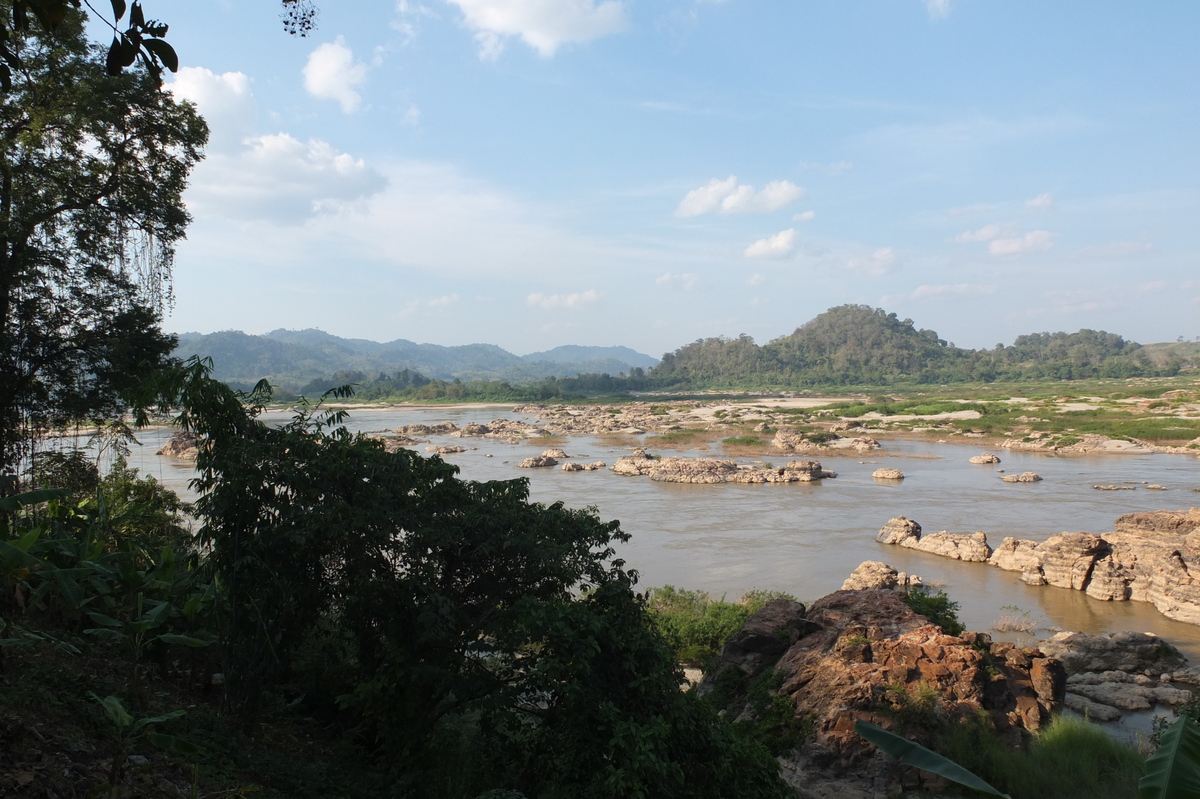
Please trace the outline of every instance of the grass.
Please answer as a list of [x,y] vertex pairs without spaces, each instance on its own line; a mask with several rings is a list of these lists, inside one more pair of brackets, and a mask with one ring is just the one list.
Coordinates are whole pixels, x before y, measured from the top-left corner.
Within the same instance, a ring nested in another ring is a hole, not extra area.
[[1116,740],[1097,726],[1081,719],[1060,716],[1035,734],[1024,750],[1007,747],[982,721],[970,721],[948,727],[933,747],[936,751],[974,772],[999,789],[1008,793],[1015,799],[1125,799],[1138,795],[1137,783],[1144,771],[1142,756],[1131,747]]
[[722,439],[722,444],[729,446],[760,446],[766,442],[757,436],[744,435],[742,436],[733,436]]
[[1006,605],[1002,607],[1003,614],[992,624],[992,629],[1001,632],[1018,632],[1032,635],[1037,629],[1037,622],[1032,617],[1030,612],[1013,605]]

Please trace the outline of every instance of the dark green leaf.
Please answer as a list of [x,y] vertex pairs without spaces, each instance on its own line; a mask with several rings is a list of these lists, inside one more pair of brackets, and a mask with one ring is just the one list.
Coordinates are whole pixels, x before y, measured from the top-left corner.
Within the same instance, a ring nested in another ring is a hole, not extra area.
[[146,740],[156,747],[176,754],[189,755],[195,755],[203,751],[201,747],[180,737],[158,733],[153,731],[146,731],[145,736]]
[[1182,799],[1200,796],[1200,725],[1189,716],[1184,715],[1171,724],[1164,733],[1159,748],[1146,760],[1146,773],[1139,782],[1139,796],[1143,799]]
[[143,44],[147,51],[157,58],[169,70],[174,73],[178,71],[179,66],[178,57],[171,45],[160,39],[150,38],[143,40]]
[[114,22],[119,22],[126,12],[126,4],[124,0],[111,0],[114,16]]
[[857,733],[902,763],[933,773],[986,794],[1004,797],[1008,797],[965,768],[921,745],[866,721],[858,720],[854,726]]
[[169,645],[180,645],[195,648],[205,647],[210,645],[215,642],[212,640],[193,637],[177,634],[166,633],[156,637],[161,641]]

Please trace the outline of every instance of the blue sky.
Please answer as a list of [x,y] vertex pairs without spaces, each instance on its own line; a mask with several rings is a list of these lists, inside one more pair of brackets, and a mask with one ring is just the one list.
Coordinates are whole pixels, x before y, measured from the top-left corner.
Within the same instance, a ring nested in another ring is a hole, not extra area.
[[186,198],[196,220],[176,259],[177,305],[165,325],[176,332],[318,327],[341,336],[454,344],[489,341],[521,354],[562,344],[627,345],[656,356],[703,336],[748,334],[761,343],[786,333],[831,306],[852,302],[884,307],[962,346],[988,347],[1037,330],[1105,329],[1144,342],[1200,337],[1200,3],[1182,0],[1143,3],[1001,0],[705,0],[319,0],[318,28],[307,38],[288,37],[281,29],[278,3],[147,0],[147,12],[167,21],[184,67],[172,83],[178,95],[195,101],[213,129],[208,158],[195,172]]

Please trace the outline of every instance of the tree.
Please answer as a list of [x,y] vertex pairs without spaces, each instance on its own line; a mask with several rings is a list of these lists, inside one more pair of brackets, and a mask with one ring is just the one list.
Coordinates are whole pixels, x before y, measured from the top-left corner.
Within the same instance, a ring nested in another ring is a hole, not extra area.
[[123,397],[173,348],[173,340],[158,329],[159,315],[171,302],[170,275],[175,243],[182,238],[189,219],[182,200],[186,178],[201,156],[208,128],[190,105],[175,102],[150,73],[140,68],[108,76],[103,52],[84,41],[81,14],[71,14],[50,31],[6,42],[17,55],[20,68],[12,71],[10,85],[0,92],[0,479],[11,484],[36,435],[48,428],[119,412]]

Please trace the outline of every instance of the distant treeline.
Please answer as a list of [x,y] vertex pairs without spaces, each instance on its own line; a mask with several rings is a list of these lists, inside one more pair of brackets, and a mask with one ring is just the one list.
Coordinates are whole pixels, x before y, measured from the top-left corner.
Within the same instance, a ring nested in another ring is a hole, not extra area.
[[335,386],[353,384],[358,399],[393,401],[549,401],[659,389],[766,388],[966,383],[1173,376],[1182,368],[1178,358],[1152,360],[1146,349],[1115,334],[1084,329],[1074,333],[1038,333],[1020,336],[1010,347],[999,344],[992,350],[962,349],[892,313],[862,305],[845,305],[828,310],[786,336],[758,346],[750,336],[704,338],[664,355],[660,363],[650,369],[634,368],[618,374],[581,374],[571,377],[549,377],[534,381],[431,379],[409,368],[392,374],[346,370],[305,384],[299,393],[312,398]]

